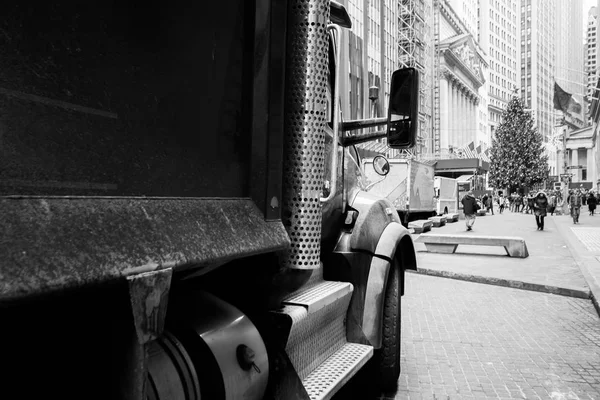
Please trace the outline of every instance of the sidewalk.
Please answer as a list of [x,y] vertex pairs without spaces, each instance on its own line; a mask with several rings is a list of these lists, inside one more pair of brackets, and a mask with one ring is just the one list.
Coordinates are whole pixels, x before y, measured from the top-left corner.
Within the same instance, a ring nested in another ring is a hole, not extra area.
[[600,316],[600,215],[589,216],[587,206],[583,206],[579,220],[580,224],[574,225],[570,216],[560,217],[556,217],[555,223],[559,228],[564,240],[567,242],[572,253],[590,290],[592,301]]
[[[600,297],[600,215],[588,216],[586,207],[580,215],[580,224],[574,226],[570,216],[547,216],[544,231],[538,231],[533,215],[506,211],[502,214],[488,215],[484,217],[477,217],[473,230],[467,233],[463,219],[439,228],[432,228],[433,233],[472,235],[517,236],[525,239],[530,257],[523,259],[507,257],[503,247],[473,246],[459,246],[455,254],[447,254],[427,253],[424,244],[415,243],[419,273],[550,293],[582,298],[592,298],[600,315],[600,308],[597,301]],[[413,240],[420,236],[413,233]]]

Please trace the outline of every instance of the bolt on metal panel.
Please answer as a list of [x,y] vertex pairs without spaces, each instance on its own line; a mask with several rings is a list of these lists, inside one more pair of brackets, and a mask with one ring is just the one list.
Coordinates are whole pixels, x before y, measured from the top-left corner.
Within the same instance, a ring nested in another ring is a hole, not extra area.
[[324,164],[324,129],[326,121],[326,88],[328,84],[328,47],[327,24],[329,20],[329,0],[292,0],[288,8],[290,13],[288,20],[287,52],[285,136],[286,134],[284,177],[283,221],[291,240],[292,245],[284,263],[286,267],[300,269],[315,269],[320,267],[320,239],[322,212],[320,199],[323,182]]

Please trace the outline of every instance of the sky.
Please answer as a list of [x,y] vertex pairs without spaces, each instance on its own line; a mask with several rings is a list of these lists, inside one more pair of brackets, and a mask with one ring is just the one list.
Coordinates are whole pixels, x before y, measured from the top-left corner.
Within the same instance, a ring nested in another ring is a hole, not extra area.
[[582,5],[583,3],[583,24],[584,32],[587,27],[587,14],[589,10],[591,7],[596,5],[598,1],[594,0],[583,0]]

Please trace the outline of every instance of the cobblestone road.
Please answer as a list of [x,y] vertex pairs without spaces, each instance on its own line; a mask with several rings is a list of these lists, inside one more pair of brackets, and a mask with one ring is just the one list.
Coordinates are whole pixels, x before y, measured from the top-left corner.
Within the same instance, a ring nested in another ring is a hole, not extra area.
[[[355,387],[341,393],[336,399],[355,398],[451,400],[460,399],[593,399],[600,400],[600,320],[589,300],[585,300],[414,274],[407,274],[407,295],[403,297],[402,322],[402,372],[396,393],[379,394],[367,393],[368,383],[358,377]],[[358,393],[361,387],[366,393]]]

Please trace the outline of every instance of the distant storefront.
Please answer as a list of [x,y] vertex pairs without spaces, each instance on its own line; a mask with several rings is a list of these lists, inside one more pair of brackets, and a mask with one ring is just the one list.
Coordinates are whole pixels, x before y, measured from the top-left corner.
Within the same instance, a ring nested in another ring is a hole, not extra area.
[[447,159],[437,160],[435,167],[435,175],[457,179],[460,181],[467,181],[471,182],[471,189],[475,192],[486,192],[487,175],[489,171],[489,163],[477,158],[470,159]]

